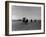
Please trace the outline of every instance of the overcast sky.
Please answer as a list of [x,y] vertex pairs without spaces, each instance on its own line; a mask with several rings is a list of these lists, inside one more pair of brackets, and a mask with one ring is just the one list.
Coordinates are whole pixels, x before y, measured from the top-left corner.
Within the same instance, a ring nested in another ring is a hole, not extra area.
[[29,19],[38,19],[38,21],[41,17],[41,7],[34,7],[22,6],[14,6],[13,4],[12,9],[12,18],[13,20],[18,19],[23,19],[21,18],[25,17]]

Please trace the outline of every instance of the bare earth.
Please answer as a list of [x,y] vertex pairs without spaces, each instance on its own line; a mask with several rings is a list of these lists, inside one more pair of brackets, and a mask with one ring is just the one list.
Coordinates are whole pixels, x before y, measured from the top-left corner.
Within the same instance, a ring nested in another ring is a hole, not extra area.
[[41,24],[38,22],[29,22],[26,24],[21,21],[12,21],[12,31],[16,31],[23,30],[37,30],[41,29]]

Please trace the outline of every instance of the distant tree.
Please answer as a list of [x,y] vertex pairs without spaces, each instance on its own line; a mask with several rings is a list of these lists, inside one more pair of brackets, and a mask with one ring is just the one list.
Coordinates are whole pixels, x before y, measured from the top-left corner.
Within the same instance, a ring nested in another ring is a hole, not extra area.
[[33,21],[31,18],[31,23]]

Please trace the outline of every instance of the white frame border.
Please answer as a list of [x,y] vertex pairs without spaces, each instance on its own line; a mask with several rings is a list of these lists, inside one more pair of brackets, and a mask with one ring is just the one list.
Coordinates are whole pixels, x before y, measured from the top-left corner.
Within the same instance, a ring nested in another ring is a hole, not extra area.
[[[19,3],[9,3],[9,34],[21,34],[32,33],[40,33],[44,32],[44,17],[43,19],[44,15],[44,9],[43,11],[44,7],[44,6],[40,4],[31,4]],[[12,13],[11,10],[12,5],[21,6],[27,6],[31,7],[29,6],[37,7],[41,7],[41,30],[31,30],[19,31],[12,31],[12,27],[11,16]]]

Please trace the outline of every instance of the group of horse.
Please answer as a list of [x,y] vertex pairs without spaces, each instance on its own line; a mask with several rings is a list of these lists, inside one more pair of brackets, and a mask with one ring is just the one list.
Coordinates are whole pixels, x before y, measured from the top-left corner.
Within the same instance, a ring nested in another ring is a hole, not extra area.
[[[28,19],[24,17],[23,20],[23,21],[26,25],[28,23]],[[30,21],[31,22],[33,22],[32,18]],[[33,21],[36,22],[36,20]]]

